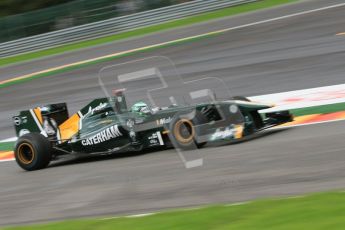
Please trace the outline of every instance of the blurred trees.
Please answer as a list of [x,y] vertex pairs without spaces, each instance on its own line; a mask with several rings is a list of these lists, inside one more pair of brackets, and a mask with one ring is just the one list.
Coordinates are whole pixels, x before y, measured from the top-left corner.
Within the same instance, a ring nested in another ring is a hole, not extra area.
[[[23,13],[56,5],[73,1],[76,0],[0,0],[0,17],[6,16]],[[126,4],[130,5],[137,4],[137,5],[141,4],[144,9],[152,9],[180,3],[186,2],[191,0],[112,0],[112,5],[117,3],[125,5]],[[98,1],[92,0],[88,0],[91,2],[96,2]],[[87,4],[87,0],[84,0],[85,4]]]
[[95,22],[121,16],[172,5],[186,2],[192,0],[0,0],[0,43],[35,35]]
[[[64,3],[73,1],[75,0],[17,0],[0,0],[0,17],[17,14],[23,13],[48,7],[53,6]],[[148,9],[156,8],[173,4],[185,2],[190,1],[190,0],[148,0],[112,0],[113,4],[119,2],[125,4],[134,4],[142,1],[144,6]]]
[[22,13],[51,6],[59,4],[69,2],[74,0],[22,0],[0,0],[0,17],[5,16]]

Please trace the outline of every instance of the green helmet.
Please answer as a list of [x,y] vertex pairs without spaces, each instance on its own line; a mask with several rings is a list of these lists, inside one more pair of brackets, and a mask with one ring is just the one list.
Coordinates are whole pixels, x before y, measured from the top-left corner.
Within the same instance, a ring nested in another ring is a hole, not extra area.
[[136,103],[131,107],[131,111],[134,112],[141,113],[145,113],[145,114],[150,112],[148,105],[145,102],[141,101]]

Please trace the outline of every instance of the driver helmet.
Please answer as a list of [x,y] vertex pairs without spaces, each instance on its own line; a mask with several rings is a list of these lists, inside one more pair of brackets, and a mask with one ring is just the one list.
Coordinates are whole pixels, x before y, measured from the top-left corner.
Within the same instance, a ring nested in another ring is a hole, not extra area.
[[141,113],[145,113],[145,114],[150,112],[150,110],[148,106],[145,102],[139,102],[135,103],[131,108],[131,111],[134,112]]

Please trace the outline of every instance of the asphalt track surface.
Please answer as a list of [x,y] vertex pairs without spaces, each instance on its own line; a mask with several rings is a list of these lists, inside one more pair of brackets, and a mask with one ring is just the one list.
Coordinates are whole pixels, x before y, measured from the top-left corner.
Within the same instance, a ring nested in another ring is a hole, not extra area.
[[[58,164],[45,170],[27,173],[18,168],[14,162],[0,163],[0,225],[99,215],[113,215],[148,212],[164,209],[214,203],[243,201],[263,197],[293,195],[345,187],[344,121],[289,129],[279,132],[269,133],[248,142],[227,146],[203,148],[200,152],[204,159],[204,166],[187,170],[174,150],[119,157],[103,158],[79,161],[74,164]],[[218,77],[225,81],[233,95],[255,95],[344,83],[345,37],[334,35],[345,31],[344,6],[227,32],[222,35],[140,54],[106,63],[99,64],[37,80],[0,89],[0,110],[1,138],[13,136],[13,131],[8,119],[17,110],[52,102],[67,101],[74,112],[93,97],[104,96],[97,83],[98,72],[104,66],[156,55],[167,56],[174,61],[184,80],[193,80],[205,76]],[[343,1],[322,1],[314,0],[217,21],[188,28],[192,31],[211,31],[227,26],[232,26],[335,4]],[[1,79],[6,79],[11,73],[20,74],[55,65],[53,58],[0,69]],[[56,57],[57,60],[76,60],[107,53],[112,46],[117,47],[116,43],[96,49]],[[152,40],[146,37],[125,42],[121,48],[140,45]],[[182,29],[161,34],[160,38],[179,35],[187,32]]]

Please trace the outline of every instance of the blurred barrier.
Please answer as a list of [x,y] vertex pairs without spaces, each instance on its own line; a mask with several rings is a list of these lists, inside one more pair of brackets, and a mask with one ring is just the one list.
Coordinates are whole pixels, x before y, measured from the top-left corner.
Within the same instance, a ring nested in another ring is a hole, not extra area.
[[[41,34],[77,26],[101,21],[113,18],[160,8],[191,1],[193,0],[73,0],[68,2],[45,8],[18,14],[2,17],[0,17],[0,43],[6,42],[27,37]],[[29,9],[30,5],[34,5],[36,1],[32,1],[27,4],[27,8]],[[0,14],[10,9],[4,9],[0,10]],[[5,0],[9,2],[14,0]]]
[[7,57],[19,54],[46,49],[75,42],[93,39],[122,32],[157,24],[197,14],[246,3],[258,1],[256,0],[195,0],[195,1],[183,3],[171,6],[133,14],[126,16],[117,17],[101,21],[73,27],[43,34],[15,40],[7,42],[0,43],[0,57]]

